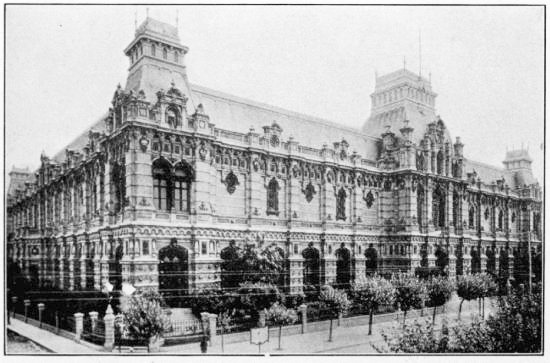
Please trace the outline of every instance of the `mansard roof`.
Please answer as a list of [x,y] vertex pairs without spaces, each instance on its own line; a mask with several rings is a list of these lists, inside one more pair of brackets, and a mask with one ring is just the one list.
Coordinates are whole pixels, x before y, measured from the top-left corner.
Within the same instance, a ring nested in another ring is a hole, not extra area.
[[66,149],[81,151],[85,147],[89,140],[88,135],[90,131],[104,132],[106,130],[104,120],[108,115],[108,113],[106,113],[96,121],[82,133],[66,146],[53,156],[52,160],[55,162],[60,164],[64,162],[66,157]]
[[262,132],[262,127],[272,125],[274,122],[282,128],[282,139],[287,140],[290,136],[297,142],[306,147],[321,149],[324,144],[331,145],[344,139],[349,143],[350,151],[357,151],[359,155],[370,160],[377,160],[377,143],[379,136],[375,137],[363,134],[359,129],[348,127],[316,117],[310,116],[242,98],[196,85],[191,85],[195,104],[201,103],[204,107],[205,113],[209,115],[212,122],[219,128],[238,132],[247,133],[252,126],[258,134]]

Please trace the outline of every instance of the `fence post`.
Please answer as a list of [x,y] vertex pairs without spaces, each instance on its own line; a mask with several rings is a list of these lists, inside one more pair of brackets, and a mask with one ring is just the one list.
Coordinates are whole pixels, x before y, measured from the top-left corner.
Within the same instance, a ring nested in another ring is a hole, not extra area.
[[339,327],[341,326],[342,318],[342,312],[338,312],[337,319],[337,326]]
[[13,316],[15,319],[16,310],[16,306],[18,299],[18,297],[17,296],[13,296],[11,297],[12,303],[13,312]]
[[44,307],[45,309],[44,303],[40,303],[36,306],[38,306],[38,311],[39,327],[42,328],[43,315]]
[[95,332],[97,325],[98,316],[98,312],[94,311],[90,311],[89,314],[91,325],[91,331],[94,332]]
[[299,310],[301,314],[302,333],[303,334],[307,333],[307,305],[305,304],[303,304],[299,306]]
[[215,314],[209,314],[209,330],[210,336],[209,334],[210,340],[211,346],[212,346],[217,343],[217,315]]
[[105,339],[104,348],[108,351],[112,351],[114,344],[115,339],[114,332],[114,323],[115,317],[113,313],[112,306],[108,305],[104,318],[105,328]]
[[74,313],[75,323],[75,340],[78,341],[82,338],[81,337],[83,329],[83,318],[84,314],[82,313]]
[[30,305],[30,301],[29,299],[25,299],[24,302],[24,320],[26,324],[28,321],[28,309]]
[[203,335],[205,336],[209,336],[210,332],[209,320],[209,316],[210,314],[206,312],[202,312],[200,313],[201,319],[201,321],[203,329]]

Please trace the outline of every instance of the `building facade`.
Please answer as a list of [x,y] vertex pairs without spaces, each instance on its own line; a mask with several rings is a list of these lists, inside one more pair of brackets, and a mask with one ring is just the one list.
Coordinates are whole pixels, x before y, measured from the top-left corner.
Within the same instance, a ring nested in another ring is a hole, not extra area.
[[447,273],[451,276],[486,271],[509,277],[525,276],[527,250],[541,248],[541,188],[531,173],[531,159],[525,150],[507,151],[503,169],[465,159],[460,138],[452,140],[444,121],[435,113],[435,95],[428,80],[404,69],[376,78],[376,89],[371,96],[372,112],[362,129],[349,128],[330,122],[189,84],[184,61],[188,49],[180,43],[176,28],[147,17],[124,52],[131,61],[126,87],[117,86],[108,113],[54,157],[41,156],[41,167],[35,172],[14,168],[8,193],[7,220],[7,259],[39,286],[51,286],[66,290],[99,290],[106,281],[131,283],[138,288],[187,291],[221,284],[224,249],[237,245],[276,246],[285,259],[284,289],[291,294],[301,294],[303,286],[339,282],[345,283],[367,273],[406,271],[435,266],[441,253],[448,257]]

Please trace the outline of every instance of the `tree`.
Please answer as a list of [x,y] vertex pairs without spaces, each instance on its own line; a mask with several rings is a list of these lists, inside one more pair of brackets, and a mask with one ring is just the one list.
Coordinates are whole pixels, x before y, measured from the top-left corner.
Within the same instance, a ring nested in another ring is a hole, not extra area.
[[265,310],[272,305],[272,304],[281,300],[281,295],[277,287],[271,284],[262,282],[246,282],[241,284],[238,291],[241,304],[252,313],[253,317],[258,318],[258,326],[265,326]]
[[523,295],[515,293],[499,300],[499,306],[496,314],[489,316],[486,322],[490,332],[490,337],[495,345],[495,351],[505,353],[511,352],[528,353],[540,353],[542,345],[542,297],[540,293]]
[[329,343],[332,341],[333,319],[338,317],[340,315],[345,315],[347,312],[351,304],[345,291],[334,288],[328,285],[324,285],[321,290],[320,297],[320,301],[323,307],[323,308],[327,309],[330,315]]
[[[476,318],[469,324],[460,323],[448,330],[445,321],[439,335],[434,331],[433,326],[429,321],[416,321],[401,330],[394,327],[389,333],[383,332],[382,335],[387,346],[391,352],[411,353],[540,353],[542,346],[542,307],[540,294],[523,295],[515,294],[510,296],[506,296],[499,300],[499,306],[495,315],[491,315],[486,321]],[[374,346],[379,352],[382,348]]]
[[404,311],[403,324],[405,326],[406,315],[409,310],[414,308],[418,309],[423,307],[426,299],[427,293],[426,286],[423,281],[412,275],[408,274],[397,274],[392,276],[391,281],[396,290],[396,304]]
[[446,302],[450,300],[455,287],[452,281],[444,277],[434,277],[429,280],[426,287],[427,287],[428,304],[426,305],[433,307],[433,318],[432,320],[435,325],[436,307],[446,304]]
[[253,244],[248,244],[243,248],[236,246],[235,241],[231,241],[230,246],[222,250],[221,257],[223,261],[221,265],[222,269],[222,287],[227,288],[237,288],[241,283],[248,282],[260,282],[278,285],[283,283],[282,279],[284,270],[284,251],[274,243],[264,247],[257,247]]
[[169,328],[170,322],[162,307],[162,298],[158,292],[152,291],[147,291],[143,292],[138,292],[129,297],[125,297],[126,301],[122,305],[122,320],[125,333],[130,337],[141,340],[148,340],[150,345],[157,343],[161,335]]
[[479,298],[482,294],[482,282],[478,274],[472,274],[468,275],[459,276],[457,282],[457,295],[462,299],[459,306],[458,319],[460,319],[461,315],[462,305],[465,300],[471,301]]
[[281,350],[281,344],[282,326],[294,324],[298,319],[297,312],[293,309],[288,309],[283,305],[275,302],[270,308],[267,312],[266,317],[267,321],[274,326],[278,326],[279,330],[278,335],[278,349]]
[[387,280],[377,275],[369,277],[361,277],[357,279],[352,283],[351,290],[355,301],[360,304],[366,306],[369,312],[369,335],[372,335],[372,324],[374,311],[381,305],[390,305],[394,303],[396,291],[392,284]]
[[484,319],[485,315],[485,298],[490,297],[496,295],[498,290],[498,286],[491,275],[483,273],[479,275],[480,283],[481,287],[480,290],[480,294],[481,302],[483,307],[482,316]]

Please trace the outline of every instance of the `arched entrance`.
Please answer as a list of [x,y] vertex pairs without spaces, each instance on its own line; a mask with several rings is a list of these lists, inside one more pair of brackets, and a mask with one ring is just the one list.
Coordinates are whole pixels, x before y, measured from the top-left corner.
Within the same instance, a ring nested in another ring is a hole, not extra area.
[[308,246],[302,253],[302,257],[304,258],[303,267],[303,289],[305,294],[312,293],[318,293],[320,286],[320,252],[313,246],[313,242],[309,242]]
[[337,260],[336,265],[336,283],[339,288],[349,288],[349,285],[351,277],[351,255],[350,251],[346,248],[344,243],[342,243],[339,249],[338,248],[335,252]]
[[487,272],[494,275],[495,273],[496,265],[494,247],[493,248],[492,246],[487,248],[486,254],[487,258],[487,264],[486,266]]
[[479,248],[473,247],[471,249],[471,272],[472,274],[481,272],[481,266],[480,255],[478,249]]
[[188,287],[188,251],[184,247],[177,245],[177,238],[172,238],[169,245],[163,248],[159,252],[159,291],[164,297],[168,305],[172,307],[179,306],[181,301],[180,297],[187,293]]
[[375,274],[377,272],[378,262],[378,254],[376,249],[374,248],[372,243],[371,243],[365,252],[366,261],[365,262],[366,272],[366,276]]
[[223,261],[221,264],[221,285],[222,289],[230,289],[238,287],[242,274],[242,266],[240,266],[239,261],[240,254],[239,253],[239,248],[236,244],[235,240],[231,240],[228,247],[225,248],[221,251],[220,256]]

